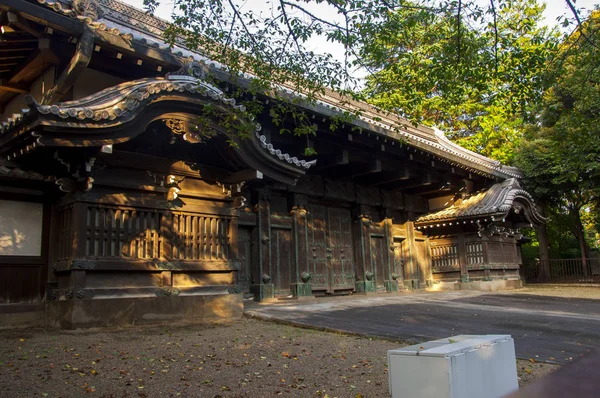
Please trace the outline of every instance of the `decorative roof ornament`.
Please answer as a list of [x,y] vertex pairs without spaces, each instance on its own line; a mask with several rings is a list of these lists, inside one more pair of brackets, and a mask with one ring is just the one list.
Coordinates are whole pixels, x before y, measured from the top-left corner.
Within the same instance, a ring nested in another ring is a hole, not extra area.
[[[182,136],[183,140],[191,144],[204,143],[214,137],[217,133],[214,131],[201,131],[197,126],[193,125],[187,121],[176,119],[168,118],[170,119],[163,119],[163,121],[173,134]],[[175,136],[172,142],[170,143],[174,143]]]
[[89,19],[88,23],[96,21],[102,17],[103,12],[99,4],[98,0],[72,0],[72,8],[77,14],[77,15],[86,19],[86,21]]
[[190,61],[184,63],[181,68],[176,71],[167,74],[166,77],[177,76],[189,76],[204,80],[206,76],[206,72],[204,67],[199,63],[194,61]]

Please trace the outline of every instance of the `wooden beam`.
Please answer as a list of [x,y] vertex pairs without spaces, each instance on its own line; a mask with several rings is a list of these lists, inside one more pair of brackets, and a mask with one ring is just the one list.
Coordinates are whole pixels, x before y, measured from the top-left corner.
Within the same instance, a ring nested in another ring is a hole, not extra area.
[[421,174],[414,176],[417,178],[409,178],[408,180],[402,181],[398,183],[390,184],[386,188],[393,190],[400,190],[404,191],[424,186],[430,186],[436,181],[436,177],[432,173],[426,172],[422,172]]
[[367,175],[369,175],[382,172],[382,163],[380,159],[376,158],[373,158],[369,163],[367,168],[362,171],[356,172],[351,174],[349,177],[353,179],[356,178]]
[[394,172],[389,172],[376,177],[372,177],[365,183],[378,186],[407,180],[412,176],[408,167],[403,167]]
[[348,150],[343,149],[336,153],[325,155],[318,157],[317,165],[316,170],[322,170],[330,168],[349,164],[349,155]]
[[48,39],[40,39],[38,45],[38,50],[32,54],[18,66],[10,77],[6,79],[8,83],[20,83],[23,81],[29,82],[38,76],[46,68],[53,64],[58,64],[60,60],[50,49],[50,44]]
[[60,14],[49,8],[43,7],[37,4],[31,3],[25,0],[2,0],[1,8],[15,12],[25,16],[28,19],[46,26],[51,26],[55,28],[62,28],[61,30],[79,34],[83,31],[84,24],[77,20]]
[[[28,52],[34,50],[34,47],[30,46],[26,47],[16,48],[0,48],[0,53],[17,52]],[[3,57],[3,59],[5,58],[7,57]]]
[[222,182],[228,184],[238,184],[243,182],[255,180],[263,178],[263,174],[260,171],[252,169],[249,169],[235,172],[226,177]]
[[106,46],[125,54],[126,53],[137,57],[136,61],[139,60],[151,60],[165,67],[171,65],[178,66],[182,65],[182,61],[180,57],[143,44],[132,40],[127,40],[121,36],[115,35],[103,30],[95,30],[94,33],[98,42],[104,43],[103,48]]
[[447,194],[451,192],[457,188],[447,183],[445,184],[435,183],[432,184],[424,185],[412,188],[406,189],[404,190],[407,194],[429,196],[434,196],[437,194]]
[[15,27],[35,37],[40,38],[44,36],[43,32],[39,31],[32,26],[30,22],[25,19],[21,16],[13,12],[7,12],[6,17],[8,21],[8,26]]
[[48,104],[58,102],[69,90],[80,76],[82,71],[87,67],[91,59],[94,48],[94,43],[95,37],[92,31],[89,27],[86,27],[82,35],[78,41],[74,55],[68,65],[58,78],[54,86],[47,93],[42,100],[42,104]]
[[16,84],[7,82],[6,79],[0,79],[0,90],[8,91],[17,93],[24,94],[29,92],[29,88],[25,85],[21,84]]

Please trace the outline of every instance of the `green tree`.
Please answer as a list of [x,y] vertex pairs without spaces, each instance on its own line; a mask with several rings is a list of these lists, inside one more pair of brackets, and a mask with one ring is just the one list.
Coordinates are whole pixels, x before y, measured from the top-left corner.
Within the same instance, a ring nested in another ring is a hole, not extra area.
[[[388,101],[379,101],[378,105],[410,117],[414,122],[435,123],[450,130],[451,136],[469,148],[504,161],[509,161],[519,140],[521,120],[527,117],[529,101],[539,93],[538,70],[554,43],[549,34],[536,26],[541,9],[533,0],[490,0],[488,4],[473,0],[271,0],[247,2],[240,0],[173,0],[171,18],[173,22],[165,32],[167,42],[184,46],[201,53],[227,71],[233,88],[240,88],[252,98],[264,92],[282,104],[298,99],[272,90],[277,85],[284,85],[304,94],[302,101],[313,101],[329,89],[360,99],[365,97],[355,92],[361,80],[355,78],[357,68],[378,72],[392,64],[418,68],[396,75],[399,79]],[[284,126],[280,131],[303,135],[315,134],[315,129],[297,107],[289,106],[277,115],[278,119],[291,120],[297,127]],[[333,56],[313,39],[318,37],[325,38],[332,46],[342,50],[342,56]],[[381,84],[377,90],[371,81],[368,92],[374,97],[390,86]],[[386,36],[400,42],[388,57]],[[164,0],[143,0],[151,13]],[[423,65],[418,61],[424,54],[432,57]],[[241,79],[245,73],[253,74],[251,79]],[[390,74],[388,84],[394,83],[394,74]],[[248,108],[261,109],[259,105],[248,104]],[[572,0],[564,0],[568,5],[573,6]]]
[[468,5],[460,15],[455,8],[448,7],[442,12],[430,9],[403,8],[392,15],[386,23],[375,26],[370,34],[376,38],[362,48],[362,56],[376,72],[367,78],[366,96],[370,102],[382,108],[398,112],[415,122],[438,126],[457,142],[467,148],[504,162],[510,162],[521,138],[524,122],[530,119],[532,106],[542,97],[546,67],[556,48],[556,33],[540,26],[543,9],[535,0],[499,0],[486,11]]
[[581,256],[584,260],[589,258],[588,230],[598,221],[592,216],[600,201],[600,51],[597,45],[600,34],[600,11],[594,11],[589,18],[561,43],[559,53],[552,65],[556,82],[545,92],[538,123],[530,127],[517,155],[517,164],[525,171],[527,189],[548,208],[558,222],[567,225],[578,242]]

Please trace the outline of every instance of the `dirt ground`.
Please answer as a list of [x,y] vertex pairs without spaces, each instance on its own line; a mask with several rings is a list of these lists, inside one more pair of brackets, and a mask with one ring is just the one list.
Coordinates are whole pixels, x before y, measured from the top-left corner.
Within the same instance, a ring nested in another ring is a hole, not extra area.
[[[0,397],[169,397],[176,396],[199,397],[253,397],[282,395],[304,397],[388,397],[387,350],[400,347],[403,343],[298,328],[244,317],[230,325],[164,327],[74,331],[31,329],[0,331]],[[516,361],[521,385],[556,369],[556,365],[537,363],[532,359]]]
[[598,299],[600,299],[600,286],[592,286],[588,287],[584,286],[572,286],[545,284],[529,284],[523,288],[515,291],[514,292],[518,294],[527,294],[549,296],[569,298]]

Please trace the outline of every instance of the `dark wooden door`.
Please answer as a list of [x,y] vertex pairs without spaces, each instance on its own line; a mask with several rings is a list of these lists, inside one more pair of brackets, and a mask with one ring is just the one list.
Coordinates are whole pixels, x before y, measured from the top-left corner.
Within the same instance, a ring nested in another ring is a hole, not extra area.
[[385,241],[384,237],[380,236],[371,236],[372,261],[374,277],[377,290],[385,290],[385,286],[384,281],[389,278],[388,273],[388,267],[386,262]]
[[276,294],[281,294],[290,295],[290,289],[292,262],[292,254],[293,250],[291,229],[273,228],[271,231],[271,252],[272,282],[274,286]]
[[354,289],[354,283],[355,279],[354,275],[353,257],[352,234],[351,215],[349,210],[341,208],[329,207],[327,210],[328,216],[327,241],[328,247],[331,251],[329,283],[329,291],[332,292],[337,289]]
[[251,228],[240,227],[238,230],[238,260],[240,263],[240,268],[238,271],[238,277],[237,279],[238,287],[242,293],[247,293],[250,291],[251,279],[252,248],[252,237]]
[[311,280],[314,290],[324,290],[331,294],[336,290],[345,290],[354,288],[355,275],[354,271],[351,215],[349,209],[313,204],[310,208],[308,220],[309,266],[309,271],[313,276]]
[[309,271],[312,275],[311,281],[313,290],[328,289],[328,260],[326,251],[327,243],[326,227],[327,211],[325,206],[319,205],[311,205],[308,215],[308,243],[309,245],[308,260]]

